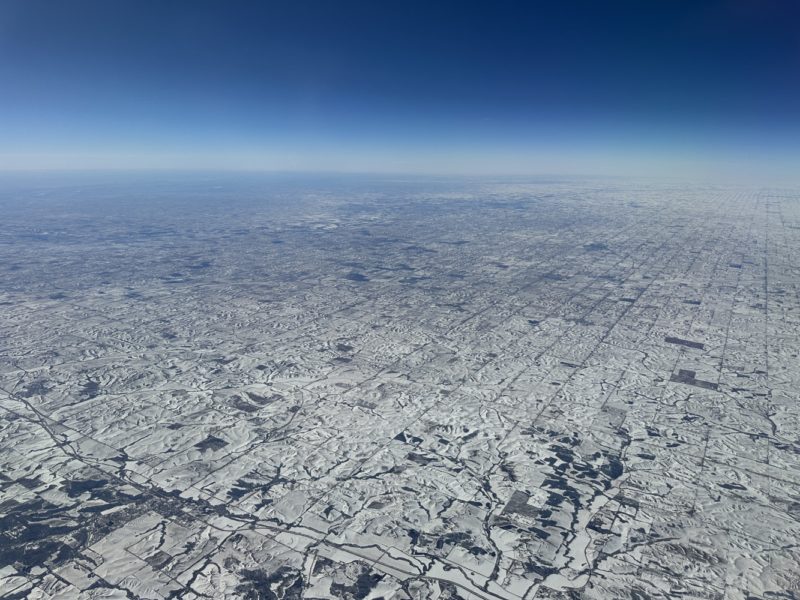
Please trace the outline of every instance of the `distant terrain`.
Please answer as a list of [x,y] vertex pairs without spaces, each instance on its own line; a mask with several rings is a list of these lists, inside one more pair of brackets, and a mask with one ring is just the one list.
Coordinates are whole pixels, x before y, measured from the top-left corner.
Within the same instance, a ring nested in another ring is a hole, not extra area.
[[3,598],[282,599],[649,599],[800,598],[800,190],[609,179],[439,179],[161,174],[64,180],[6,178],[0,184],[0,594]]

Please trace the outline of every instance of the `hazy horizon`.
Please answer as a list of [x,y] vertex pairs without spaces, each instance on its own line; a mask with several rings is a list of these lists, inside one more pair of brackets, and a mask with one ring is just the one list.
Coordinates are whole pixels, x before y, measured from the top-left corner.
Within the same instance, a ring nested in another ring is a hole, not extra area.
[[61,4],[37,1],[5,2],[0,10],[0,73],[6,88],[0,100],[0,170],[165,169],[348,172],[459,175],[541,175],[684,176],[688,178],[793,180],[800,160],[800,37],[794,32],[798,7],[787,2],[728,2],[602,5],[582,1],[559,7],[508,2],[486,9],[458,4],[294,3],[290,5],[222,5],[211,2],[184,4],[76,2]]

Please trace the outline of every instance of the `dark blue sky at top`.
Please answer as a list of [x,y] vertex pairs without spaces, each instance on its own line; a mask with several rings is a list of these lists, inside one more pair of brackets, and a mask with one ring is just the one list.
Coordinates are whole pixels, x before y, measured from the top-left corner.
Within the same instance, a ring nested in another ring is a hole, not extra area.
[[501,172],[607,171],[612,172],[666,170],[724,163],[794,168],[800,149],[800,2],[771,0],[594,2],[214,2],[5,0],[0,6],[0,158],[8,168],[65,167],[164,167]]

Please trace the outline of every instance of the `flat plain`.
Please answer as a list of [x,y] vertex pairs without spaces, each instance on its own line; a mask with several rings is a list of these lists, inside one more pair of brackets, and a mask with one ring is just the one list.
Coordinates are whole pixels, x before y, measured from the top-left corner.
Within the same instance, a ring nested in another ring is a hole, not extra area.
[[4,181],[0,202],[0,590],[2,598],[507,599],[733,599],[800,598],[800,190],[616,180],[474,180],[225,176],[163,176],[86,184]]

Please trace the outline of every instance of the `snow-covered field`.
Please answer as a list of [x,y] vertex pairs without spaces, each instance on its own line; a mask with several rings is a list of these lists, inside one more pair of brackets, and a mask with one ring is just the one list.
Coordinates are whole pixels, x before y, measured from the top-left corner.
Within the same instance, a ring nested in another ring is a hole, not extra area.
[[413,598],[417,599],[610,598],[795,598],[800,594],[800,191],[614,180],[489,181],[251,178],[190,181],[166,178],[122,184],[5,186],[0,196],[0,596],[6,598]]

